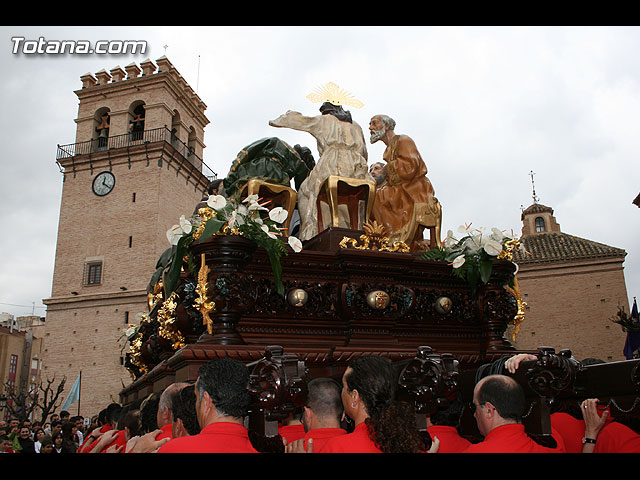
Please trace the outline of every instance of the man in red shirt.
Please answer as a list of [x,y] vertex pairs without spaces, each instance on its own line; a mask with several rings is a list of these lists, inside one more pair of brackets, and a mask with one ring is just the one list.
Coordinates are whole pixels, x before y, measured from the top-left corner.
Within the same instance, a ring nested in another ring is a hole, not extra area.
[[436,437],[439,441],[438,453],[460,453],[470,446],[472,442],[459,435],[458,427],[463,407],[463,403],[459,394],[454,401],[445,409],[440,410],[429,416],[427,420],[427,431],[433,441]]
[[197,418],[201,429],[199,434],[175,438],[167,442],[159,448],[158,453],[258,453],[249,440],[248,430],[244,427],[243,418],[246,414],[250,401],[248,390],[249,370],[242,362],[227,357],[210,361],[200,367],[195,389]]
[[[625,425],[610,419],[610,414],[608,409],[599,408],[598,399],[586,399],[581,403],[585,427],[585,441],[583,449],[583,453],[640,453],[640,435]],[[602,409],[602,415],[598,412]]]
[[164,438],[172,439],[172,434],[173,422],[174,420],[172,411],[174,400],[182,388],[188,386],[188,383],[178,382],[170,385],[165,388],[159,400],[157,416],[157,427],[163,431],[156,437],[156,440],[160,440]]
[[343,409],[340,384],[331,378],[315,378],[308,383],[308,392],[306,404],[303,408],[302,422],[305,431],[304,438],[294,441],[285,441],[285,453],[320,452],[330,438],[346,435],[348,433],[341,426],[341,420]]
[[475,410],[474,414],[480,433],[485,437],[482,442],[470,445],[463,453],[564,453],[563,447],[549,448],[541,446],[527,435],[521,420],[525,410],[525,396],[522,388],[513,378],[503,375],[490,375],[481,379],[474,388],[473,403]]

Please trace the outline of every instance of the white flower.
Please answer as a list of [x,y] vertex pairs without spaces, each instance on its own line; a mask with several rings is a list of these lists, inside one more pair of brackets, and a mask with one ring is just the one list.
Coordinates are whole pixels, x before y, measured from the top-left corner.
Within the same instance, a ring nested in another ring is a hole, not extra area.
[[256,202],[253,202],[249,204],[248,208],[249,212],[261,210],[267,211],[268,209]]
[[273,221],[277,223],[282,223],[287,219],[288,215],[288,211],[281,207],[274,207],[269,213],[269,218]]
[[484,251],[488,254],[492,256],[496,256],[500,254],[502,251],[502,245],[498,242],[494,240],[488,239],[483,244]]
[[469,253],[473,255],[477,253],[482,247],[482,236],[470,236],[464,240],[463,245],[464,249]]
[[248,195],[243,201],[243,203],[255,203],[257,202],[259,197],[258,196],[257,194],[251,194],[253,195]]
[[192,225],[190,221],[183,215],[182,214],[179,221],[183,232],[187,234],[189,234],[192,230]]
[[289,236],[288,238],[288,242],[291,247],[296,253],[301,251],[302,249],[302,243],[297,237],[293,236]]
[[168,230],[166,234],[168,240],[171,245],[177,245],[179,240],[183,235],[183,231],[181,225],[174,225]]
[[462,225],[458,227],[458,232],[461,233],[465,234],[469,234],[474,230],[471,228],[471,224],[467,225]]
[[492,230],[491,238],[496,241],[499,242],[500,242],[504,239],[504,235],[503,232],[498,229],[494,227]]
[[223,208],[227,205],[227,201],[225,197],[221,195],[213,195],[208,197],[207,202],[206,202],[209,207],[215,210],[218,210]]
[[228,221],[228,224],[229,228],[233,228],[238,218],[236,210],[232,211]]
[[276,234],[270,231],[268,225],[264,225],[264,223],[261,227],[262,230],[265,231],[270,238],[275,239],[277,238]]
[[446,248],[450,248],[452,247],[457,243],[457,239],[453,236],[453,232],[450,230],[448,230],[447,235],[444,241],[443,240],[443,244]]
[[454,259],[452,263],[454,269],[455,268],[459,268],[465,263],[466,259],[464,254],[462,255],[460,255]]
[[124,334],[127,338],[134,334],[136,331],[136,327],[134,326],[129,326],[126,330],[125,328]]

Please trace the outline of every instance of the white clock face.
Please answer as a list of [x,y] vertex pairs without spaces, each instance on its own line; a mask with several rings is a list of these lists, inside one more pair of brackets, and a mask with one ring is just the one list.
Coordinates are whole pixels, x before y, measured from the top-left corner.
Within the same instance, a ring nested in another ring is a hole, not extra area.
[[115,176],[110,172],[106,171],[102,172],[95,177],[93,183],[93,191],[96,195],[101,196],[107,195],[113,188],[115,184]]

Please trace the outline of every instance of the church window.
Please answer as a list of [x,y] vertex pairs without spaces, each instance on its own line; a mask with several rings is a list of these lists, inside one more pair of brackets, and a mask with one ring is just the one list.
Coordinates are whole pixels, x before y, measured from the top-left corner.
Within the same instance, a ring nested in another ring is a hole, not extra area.
[[102,271],[102,262],[85,262],[84,281],[84,285],[97,285],[101,283]]
[[541,217],[537,217],[535,220],[535,228],[537,233],[544,232],[545,230],[545,223],[543,218]]

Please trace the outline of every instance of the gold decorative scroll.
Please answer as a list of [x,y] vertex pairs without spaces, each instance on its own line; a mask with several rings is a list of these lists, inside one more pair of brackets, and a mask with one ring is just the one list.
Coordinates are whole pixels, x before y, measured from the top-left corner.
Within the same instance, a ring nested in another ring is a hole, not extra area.
[[172,342],[172,347],[174,351],[178,350],[185,346],[185,340],[179,331],[175,329],[174,325],[175,321],[175,311],[177,307],[177,295],[174,291],[167,300],[162,305],[158,311],[157,320],[159,324],[158,335]]
[[203,316],[203,324],[207,326],[207,330],[209,334],[213,334],[213,322],[209,314],[210,312],[215,310],[215,302],[209,300],[207,296],[208,286],[208,275],[210,270],[205,261],[205,254],[201,253],[201,266],[198,275],[198,282],[195,290],[198,296],[194,302],[194,303]]
[[362,244],[358,245],[358,240],[348,237],[343,237],[339,245],[342,249],[350,247],[360,250],[373,250],[393,252],[401,252],[406,253],[410,252],[410,248],[403,242],[397,241],[389,245],[389,239],[385,226],[378,224],[375,220],[371,222],[364,222],[363,226],[364,234],[358,238]]

